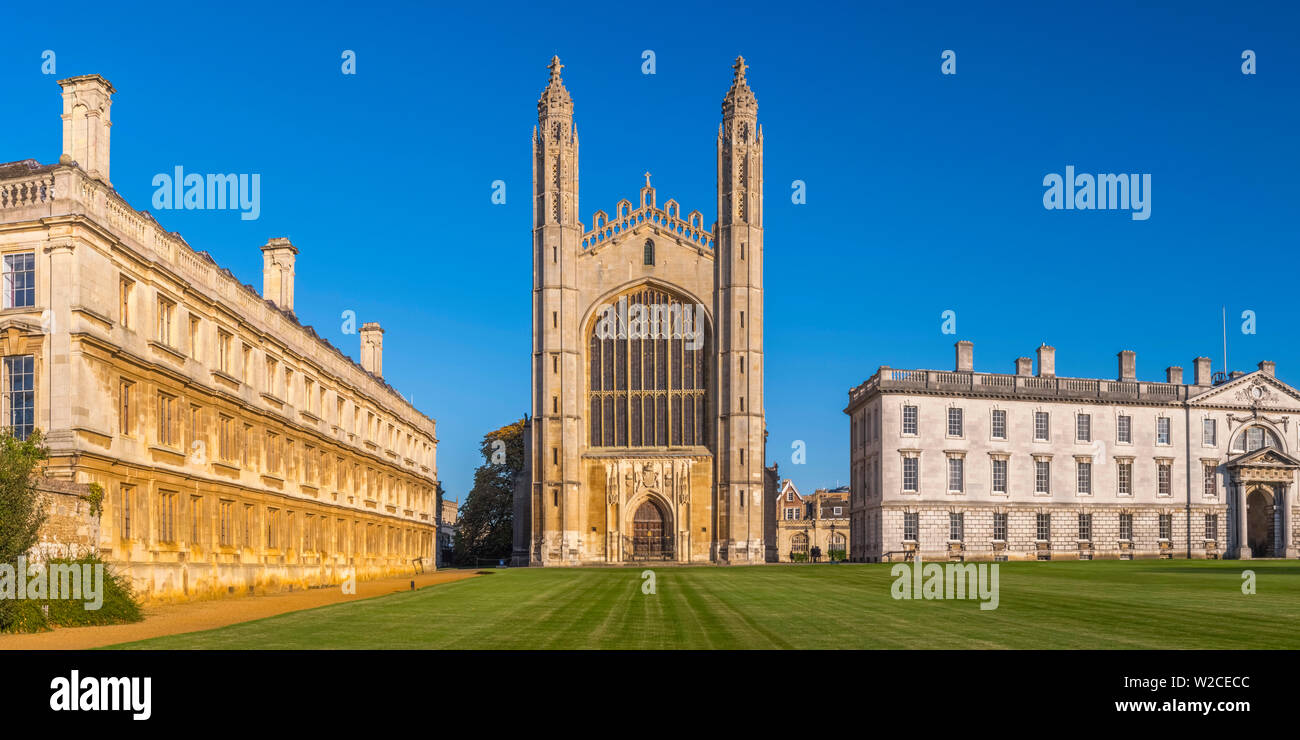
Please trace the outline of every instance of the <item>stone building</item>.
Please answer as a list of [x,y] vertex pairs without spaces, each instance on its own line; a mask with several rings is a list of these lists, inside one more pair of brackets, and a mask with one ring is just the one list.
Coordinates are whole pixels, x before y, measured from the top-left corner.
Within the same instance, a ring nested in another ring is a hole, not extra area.
[[440,567],[449,564],[454,550],[455,536],[459,519],[458,502],[444,499],[441,503],[437,525],[438,539],[437,565]]
[[777,546],[771,562],[800,562],[813,559],[818,552],[820,560],[830,560],[833,553],[845,553],[834,557],[842,559],[849,553],[850,521],[850,490],[847,485],[831,489],[819,489],[807,496],[801,495],[793,483],[787,479],[781,485],[776,496],[775,517]]
[[26,160],[0,165],[0,257],[3,261],[3,308],[0,313],[4,424],[23,436],[38,428],[45,434],[50,454],[42,489],[54,502],[40,550],[96,550],[148,598],[164,599],[288,588],[411,572],[413,558],[432,558],[436,528],[434,488],[437,482],[435,423],[404,400],[382,378],[382,329],[374,322],[361,327],[362,361],[359,365],[298,321],[294,313],[294,263],[299,250],[285,238],[272,238],[263,247],[263,295],[122,199],[109,180],[112,85],[97,74],[63,79],[63,153],[56,165]]
[[1035,374],[1031,357],[1017,358],[1013,374],[974,372],[972,342],[957,342],[955,371],[881,369],[850,393],[846,413],[851,418],[851,558],[860,561],[906,558],[920,551],[926,559],[1075,559],[1157,557],[1296,557],[1299,516],[1291,503],[1300,437],[1300,392],[1276,378],[1274,362],[1261,362],[1255,372],[1212,376],[1209,358],[1196,357],[1192,381],[1185,384],[1181,367],[1167,367],[1165,383],[1137,380],[1135,352],[1120,351],[1115,380],[1057,377],[1054,348],[1039,347]]
[[765,561],[763,346],[763,136],[743,59],[736,59],[731,87],[723,99],[716,158],[717,222],[708,227],[700,210],[686,211],[673,198],[660,202],[647,172],[636,202],[620,200],[611,215],[598,209],[586,225],[579,220],[578,140],[573,101],[562,80],[559,59],[550,62],[550,79],[538,103],[538,122],[533,134],[533,295],[532,414],[529,432],[530,480],[516,509],[515,564],[572,565],[651,559],[680,562],[753,563]]

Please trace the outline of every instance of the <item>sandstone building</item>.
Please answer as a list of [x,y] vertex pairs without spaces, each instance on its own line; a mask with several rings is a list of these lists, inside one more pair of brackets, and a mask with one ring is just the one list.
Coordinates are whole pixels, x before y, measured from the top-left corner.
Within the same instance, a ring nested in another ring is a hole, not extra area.
[[824,560],[847,558],[849,550],[850,523],[849,514],[849,487],[843,486],[832,489],[820,489],[806,496],[801,495],[791,480],[786,479],[778,490],[775,499],[776,549],[774,562],[803,562],[818,558]]
[[1057,377],[1054,348],[1039,347],[1035,374],[1031,357],[1017,358],[1014,373],[976,373],[971,342],[957,342],[955,371],[881,369],[851,392],[845,412],[851,418],[851,558],[860,561],[907,558],[919,552],[926,559],[1077,559],[1155,557],[1297,557],[1299,515],[1292,503],[1300,442],[1300,391],[1276,378],[1274,362],[1260,362],[1257,371],[1213,378],[1209,358],[1197,357],[1192,381],[1185,384],[1181,367],[1168,367],[1165,382],[1138,381],[1134,352],[1120,352],[1115,380]]
[[763,136],[743,59],[736,59],[732,84],[723,101],[716,162],[718,220],[708,228],[700,210],[684,211],[674,199],[659,202],[648,172],[636,202],[619,200],[612,214],[597,210],[588,225],[579,221],[579,147],[573,101],[562,80],[559,59],[550,63],[550,79],[538,103],[538,122],[533,134],[533,296],[532,413],[528,428],[528,485],[518,495],[513,561],[517,564],[571,565],[651,560],[700,563],[760,563],[767,558],[764,509],[763,289]]
[[0,165],[0,246],[4,292],[0,320],[4,423],[21,436],[38,427],[46,435],[50,457],[42,490],[53,499],[53,517],[38,549],[54,553],[94,548],[150,598],[176,598],[338,582],[354,572],[360,578],[410,572],[417,557],[432,567],[437,521],[434,490],[437,483],[435,422],[408,403],[382,379],[382,328],[372,323],[361,327],[362,365],[354,362],[297,320],[294,313],[295,244],[275,237],[261,247],[265,265],[262,296],[120,197],[109,180],[112,86],[98,74],[63,79],[63,154],[53,166],[26,160]]

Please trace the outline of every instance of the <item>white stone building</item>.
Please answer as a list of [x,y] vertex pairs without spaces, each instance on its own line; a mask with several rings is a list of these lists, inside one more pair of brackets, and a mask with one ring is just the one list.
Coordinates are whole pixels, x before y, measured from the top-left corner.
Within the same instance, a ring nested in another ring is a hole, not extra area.
[[1138,381],[1134,352],[1120,352],[1116,380],[1057,377],[1053,347],[1038,348],[1036,374],[1030,357],[1016,359],[1014,374],[974,372],[972,343],[957,342],[955,371],[881,369],[850,393],[846,412],[851,420],[851,559],[870,562],[922,556],[927,559],[1077,559],[1153,557],[1296,557],[1299,515],[1291,504],[1300,448],[1300,391],[1277,379],[1273,362],[1260,362],[1258,371],[1212,377],[1210,359],[1198,356],[1192,381],[1184,384],[1182,368],[1168,367],[1165,382]]

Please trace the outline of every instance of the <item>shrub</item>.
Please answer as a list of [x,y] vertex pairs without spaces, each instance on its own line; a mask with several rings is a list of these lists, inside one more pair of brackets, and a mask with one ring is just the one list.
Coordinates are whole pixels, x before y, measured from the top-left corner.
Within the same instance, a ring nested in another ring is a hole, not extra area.
[[791,552],[791,562],[806,562],[808,559],[808,553],[795,553]]
[[78,568],[89,565],[93,571],[96,566],[103,566],[103,578],[100,609],[87,610],[85,600],[63,598],[9,600],[5,623],[0,624],[0,632],[38,632],[57,627],[87,626],[136,622],[144,619],[140,607],[134,597],[128,580],[116,572],[96,555],[90,554],[69,558],[51,558],[42,566],[48,569],[52,565],[74,566]]
[[829,556],[831,560],[847,560],[847,555],[846,550],[840,549],[834,549],[829,551]]

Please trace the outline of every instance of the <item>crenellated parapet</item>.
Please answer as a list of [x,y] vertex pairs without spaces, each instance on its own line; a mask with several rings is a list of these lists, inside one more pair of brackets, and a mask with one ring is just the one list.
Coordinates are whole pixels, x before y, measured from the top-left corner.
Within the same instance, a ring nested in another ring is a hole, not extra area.
[[603,210],[598,210],[593,214],[591,230],[582,232],[581,247],[584,251],[615,240],[621,235],[644,223],[652,224],[661,231],[665,231],[705,249],[713,250],[716,237],[716,222],[706,230],[703,223],[703,215],[697,210],[693,210],[683,219],[680,213],[680,205],[671,198],[660,209],[655,202],[653,188],[648,186],[642,189],[641,206],[632,210],[632,203],[624,198],[615,205],[615,214],[612,218]]

